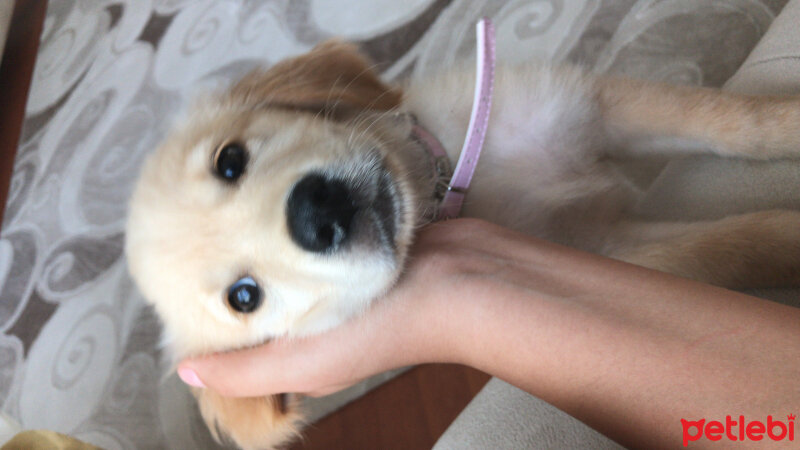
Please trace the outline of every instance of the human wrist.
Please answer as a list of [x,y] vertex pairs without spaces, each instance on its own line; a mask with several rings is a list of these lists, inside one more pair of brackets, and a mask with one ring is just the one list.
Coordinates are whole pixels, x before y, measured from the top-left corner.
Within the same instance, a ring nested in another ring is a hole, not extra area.
[[491,270],[481,259],[461,252],[445,250],[440,252],[428,262],[437,266],[428,268],[430,279],[425,288],[410,305],[414,310],[410,312],[410,322],[414,328],[412,334],[416,336],[415,342],[414,363],[454,363],[468,365],[473,361],[475,348],[474,341],[481,338],[475,333],[480,327],[480,320],[491,301],[495,287],[495,281],[489,274]]

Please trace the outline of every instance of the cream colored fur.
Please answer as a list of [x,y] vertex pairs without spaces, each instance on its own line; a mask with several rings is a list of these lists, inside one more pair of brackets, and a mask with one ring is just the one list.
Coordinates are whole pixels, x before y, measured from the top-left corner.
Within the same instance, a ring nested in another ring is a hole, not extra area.
[[[401,102],[400,92],[381,83],[352,46],[329,41],[307,55],[251,75],[228,91],[198,102],[189,116],[147,161],[131,203],[126,247],[131,273],[165,324],[165,341],[176,358],[258,344],[273,337],[321,332],[360,312],[392,286],[401,271],[415,228],[429,220],[435,207],[428,155],[409,136],[408,111],[440,139],[455,162],[469,119],[474,79],[473,68],[466,66],[406,86]],[[647,143],[664,138],[686,143],[687,150],[758,159],[796,157],[800,146],[800,102],[794,99],[744,97],[706,89],[669,87],[628,80],[596,79],[574,69],[532,65],[498,67],[492,113],[485,149],[464,206],[464,216],[479,217],[558,242],[683,276],[731,287],[754,287],[796,283],[800,270],[800,213],[775,210],[701,223],[646,223],[626,214],[642,194],[619,174],[615,160],[649,152]],[[306,252],[293,242],[287,229],[286,198],[295,182],[313,169],[352,179],[369,179],[378,170],[388,170],[403,204],[392,251],[365,240],[343,254],[323,256]],[[302,418],[292,405],[284,412],[275,399],[226,399],[210,391],[196,392],[206,421],[245,448],[267,448],[289,439]],[[216,148],[234,139],[246,145],[251,156],[246,174],[236,186],[226,186],[213,176],[210,165]],[[266,298],[262,307],[250,314],[235,313],[225,302],[226,287],[245,272],[262,281]]]

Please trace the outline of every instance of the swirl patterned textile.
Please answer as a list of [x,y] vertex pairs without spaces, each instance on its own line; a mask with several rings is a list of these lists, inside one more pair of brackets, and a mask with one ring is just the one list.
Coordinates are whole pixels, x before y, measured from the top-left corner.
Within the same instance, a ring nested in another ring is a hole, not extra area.
[[[127,199],[144,156],[153,149],[194,94],[227,84],[250,69],[307,51],[318,41],[337,35],[357,42],[379,65],[387,79],[419,77],[474,54],[474,23],[482,16],[491,17],[496,25],[498,61],[524,61],[538,58],[580,64],[593,71],[687,84],[721,86],[740,66],[788,0],[464,0],[342,0],[334,3],[318,0],[96,0],[53,0],[49,4],[0,237],[0,395],[4,414],[19,422],[23,428],[56,430],[107,449],[160,448],[216,448],[186,388],[173,377],[167,378],[159,347],[159,323],[130,282],[122,253]],[[386,378],[378,378],[332,398],[310,401],[312,416],[319,417]]]

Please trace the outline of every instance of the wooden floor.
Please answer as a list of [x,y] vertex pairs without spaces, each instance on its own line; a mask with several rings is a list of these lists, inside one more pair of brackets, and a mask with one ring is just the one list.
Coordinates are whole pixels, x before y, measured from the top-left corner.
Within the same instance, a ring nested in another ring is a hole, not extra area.
[[[293,445],[291,449],[400,449],[409,450],[430,448],[451,422],[488,380],[489,376],[473,369],[454,365],[425,365],[413,369],[385,384],[307,429],[304,440]],[[0,84],[4,92],[4,104],[0,111],[0,205],[5,205],[14,158],[24,117],[24,109],[45,14],[46,0],[17,0],[0,69]]]
[[489,376],[473,369],[460,366],[439,364],[420,366],[377,388],[363,397],[310,427],[305,434],[305,440],[294,445],[291,449],[366,449],[399,450],[430,449],[438,438],[488,380]]
[[17,0],[12,17],[0,68],[0,89],[2,89],[3,103],[0,109],[0,206],[0,224],[8,193],[9,181],[13,167],[13,162],[21,132],[26,102],[46,9],[46,0]]

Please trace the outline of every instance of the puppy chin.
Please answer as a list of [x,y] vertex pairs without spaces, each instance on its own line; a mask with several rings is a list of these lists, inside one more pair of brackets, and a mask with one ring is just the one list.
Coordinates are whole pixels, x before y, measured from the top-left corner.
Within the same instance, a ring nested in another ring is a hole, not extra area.
[[286,336],[303,336],[321,333],[341,324],[350,318],[361,315],[373,301],[379,300],[395,283],[400,275],[403,262],[401,256],[383,247],[376,249],[373,245],[367,246],[354,245],[343,257],[340,270],[346,270],[348,277],[329,295],[315,300],[313,305],[293,320],[286,328]]

